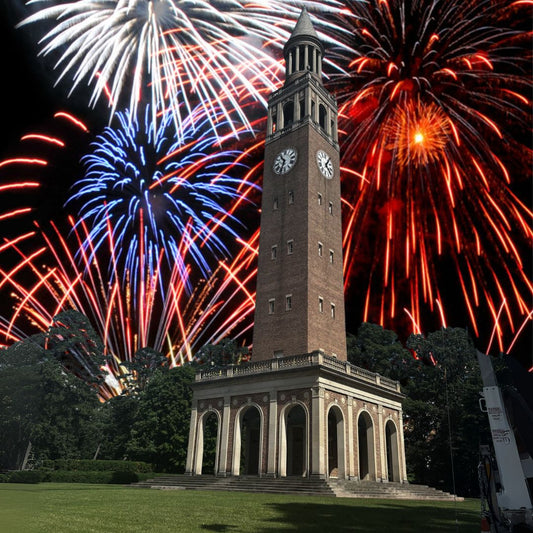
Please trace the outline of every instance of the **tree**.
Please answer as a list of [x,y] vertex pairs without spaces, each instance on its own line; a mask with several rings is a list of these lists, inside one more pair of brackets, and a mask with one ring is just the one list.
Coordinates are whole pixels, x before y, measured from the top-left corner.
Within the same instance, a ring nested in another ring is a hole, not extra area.
[[129,371],[121,378],[125,384],[128,391],[136,395],[145,388],[148,382],[157,370],[168,370],[169,366],[169,361],[163,354],[149,347],[145,347],[136,351],[131,361],[126,361],[121,364]]
[[[486,416],[479,411],[478,400],[482,385],[474,346],[466,331],[460,328],[448,328],[426,335],[411,335],[404,348],[394,332],[385,330],[380,326],[365,323],[360,326],[356,336],[348,335],[348,359],[352,363],[401,382],[403,391],[406,397],[403,403],[405,444],[408,475],[411,481],[452,490],[455,474],[455,490],[462,495],[478,495],[477,469],[479,441],[487,431]],[[451,469],[450,433],[454,465],[454,474]]]
[[100,406],[95,389],[73,375],[64,370],[60,362],[45,349],[46,340],[44,335],[37,335],[16,343],[0,353],[0,434],[2,435],[0,449],[0,460],[3,468],[13,469],[20,468],[24,454],[30,442],[37,460],[64,458],[91,458],[96,448],[101,425],[99,420]]
[[193,364],[198,365],[221,366],[225,366],[233,364],[240,364],[250,360],[248,347],[238,346],[235,340],[231,339],[223,339],[216,344],[205,344],[194,356]]
[[454,480],[457,493],[468,496],[476,496],[479,490],[477,474],[480,441],[486,440],[488,433],[487,417],[479,410],[479,394],[483,388],[474,345],[465,329],[458,328],[447,328],[429,334],[425,336],[412,334],[405,345],[414,351],[417,358],[417,371],[406,390],[408,396],[405,403],[405,410],[408,415],[405,435],[407,460],[416,480],[453,491]]
[[127,446],[127,454],[129,459],[146,461],[152,463],[158,471],[169,472],[179,472],[184,470],[187,450],[192,394],[190,385],[194,380],[195,370],[190,364],[165,371],[157,370],[138,399],[138,407],[137,418],[132,428],[131,439]]
[[18,469],[22,464],[25,453],[31,440],[33,426],[38,422],[41,415],[40,372],[40,361],[44,354],[44,335],[36,335],[0,351],[0,469]]
[[347,347],[348,361],[358,366],[396,380],[406,384],[412,371],[412,358],[409,351],[405,349],[399,340],[395,332],[385,329],[378,325],[367,323],[362,323],[358,330],[357,335],[347,334]]
[[104,374],[102,368],[106,361],[104,354],[104,346],[100,338],[85,315],[75,310],[66,310],[53,317],[53,321],[46,334],[46,347],[49,353],[61,363],[65,369],[79,377],[87,383],[96,385],[104,381]]

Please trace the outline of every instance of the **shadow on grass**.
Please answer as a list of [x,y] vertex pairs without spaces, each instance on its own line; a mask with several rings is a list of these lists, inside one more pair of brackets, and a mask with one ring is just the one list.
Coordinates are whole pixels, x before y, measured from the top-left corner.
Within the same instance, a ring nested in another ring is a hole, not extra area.
[[308,533],[340,533],[344,532],[357,533],[406,533],[421,532],[444,533],[468,533],[479,532],[480,514],[474,510],[461,508],[455,512],[453,505],[443,508],[440,501],[437,507],[430,504],[422,505],[416,503],[397,505],[390,501],[377,503],[373,502],[367,509],[362,503],[356,506],[337,504],[287,503],[271,504],[270,506],[280,517],[272,527],[268,527],[255,533],[287,533],[297,531]]
[[231,531],[232,530],[236,529],[236,526],[229,525],[223,524],[203,524],[205,525],[201,525],[201,529],[208,531],[215,532],[222,532],[222,533]]

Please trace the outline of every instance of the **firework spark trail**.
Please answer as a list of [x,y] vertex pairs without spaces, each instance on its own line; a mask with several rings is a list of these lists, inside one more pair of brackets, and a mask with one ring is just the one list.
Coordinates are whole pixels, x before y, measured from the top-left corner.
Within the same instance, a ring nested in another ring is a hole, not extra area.
[[80,206],[78,212],[79,220],[90,228],[84,248],[91,247],[91,254],[95,254],[108,238],[111,223],[115,252],[114,261],[124,266],[132,277],[128,283],[137,287],[135,273],[142,271],[140,260],[152,271],[158,270],[160,250],[164,250],[166,260],[171,263],[177,262],[178,269],[184,273],[189,258],[206,276],[214,259],[228,257],[228,251],[223,239],[238,237],[235,228],[242,225],[233,214],[239,205],[246,202],[251,190],[257,188],[246,162],[260,146],[256,143],[244,151],[223,148],[225,135],[232,128],[222,118],[218,121],[217,132],[213,132],[208,119],[199,107],[184,123],[183,135],[179,141],[174,135],[169,114],[155,130],[147,107],[144,124],[130,118],[128,113],[117,113],[120,128],[107,127],[92,145],[92,152],[82,159],[86,168],[85,177],[75,184],[70,202]]
[[[208,342],[216,342],[225,337],[241,338],[253,324],[255,264],[255,256],[257,252],[257,232],[247,241],[237,240],[238,250],[232,261],[221,261],[210,277],[195,282],[193,295],[188,296],[183,272],[175,267],[167,277],[162,271],[150,271],[146,269],[138,276],[138,288],[122,283],[123,272],[109,270],[106,264],[101,264],[93,254],[85,253],[76,258],[79,243],[87,241],[86,227],[78,224],[71,218],[72,235],[66,239],[54,223],[48,233],[40,230],[44,245],[31,254],[25,254],[14,242],[9,245],[20,254],[20,264],[9,271],[0,270],[1,284],[10,287],[15,301],[12,316],[0,319],[0,331],[3,337],[12,340],[20,340],[19,335],[28,330],[28,320],[34,329],[45,331],[52,325],[54,316],[65,310],[74,309],[88,317],[103,341],[105,353],[113,358],[108,368],[118,377],[123,370],[119,363],[129,361],[138,349],[149,346],[167,355],[174,365],[190,361],[194,352]],[[113,239],[107,241],[108,258],[115,254]],[[108,396],[117,392],[104,385],[103,395]],[[83,361],[79,361],[86,367],[91,366]],[[31,283],[26,280],[30,277],[35,280]]]
[[[84,81],[94,85],[89,105],[94,106],[103,93],[107,95],[112,117],[118,109],[128,107],[133,117],[142,99],[151,103],[152,120],[155,126],[159,114],[170,110],[179,134],[183,117],[180,110],[190,113],[198,102],[209,107],[208,101],[223,100],[226,117],[234,110],[238,113],[240,121],[246,123],[247,117],[235,94],[244,86],[257,102],[265,103],[261,91],[274,89],[279,80],[275,75],[279,68],[270,50],[281,47],[288,37],[303,5],[318,15],[335,13],[342,9],[342,3],[335,0],[319,1],[312,0],[295,2],[276,0],[251,4],[238,0],[227,0],[215,3],[197,2],[178,3],[172,0],[85,0],[57,3],[52,0],[29,0],[28,7],[35,11],[22,21],[18,26],[37,25],[46,28],[40,42],[42,55],[52,54],[56,59],[55,69],[59,69],[58,83],[67,76],[72,78],[71,93]],[[325,17],[317,19],[324,31],[335,26]],[[142,94],[149,90],[148,99]]]
[[[531,138],[531,78],[530,45],[528,35],[512,24],[526,18],[518,5],[502,2],[481,2],[383,0],[366,2],[347,1],[346,27],[351,29],[351,55],[339,50],[334,59],[349,75],[332,74],[330,86],[338,95],[343,166],[353,171],[344,174],[345,238],[347,283],[368,273],[363,319],[390,325],[401,322],[404,307],[413,321],[420,325],[429,310],[449,314],[455,303],[446,284],[455,275],[475,335],[485,334],[479,318],[487,314],[496,328],[499,349],[531,310],[532,285],[527,272],[526,250],[530,250],[532,239],[532,212],[510,189],[522,173],[531,178],[531,148],[523,144]],[[448,264],[453,265],[450,274],[442,271]],[[501,315],[497,311],[505,301]]]

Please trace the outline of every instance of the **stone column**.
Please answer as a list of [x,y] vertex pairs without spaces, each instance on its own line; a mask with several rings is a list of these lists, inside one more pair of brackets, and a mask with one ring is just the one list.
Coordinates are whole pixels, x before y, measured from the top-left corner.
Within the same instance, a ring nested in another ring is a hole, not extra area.
[[348,479],[355,479],[355,463],[354,440],[353,411],[353,399],[350,395],[347,398],[347,430],[348,434],[347,443],[348,448],[347,451],[347,472]]
[[384,431],[383,414],[383,406],[378,405],[378,440],[380,448],[379,458],[380,470],[380,477],[383,482],[388,480],[387,474],[386,455],[386,440]]
[[399,448],[398,452],[399,458],[399,462],[400,478],[402,483],[408,483],[407,476],[406,466],[405,451],[404,434],[403,427],[403,412],[401,408],[398,412],[398,419],[399,443]]
[[271,390],[270,393],[269,409],[268,430],[267,455],[267,470],[266,477],[277,477],[278,473],[276,467],[276,456],[278,440],[277,429],[278,425],[277,421],[278,415],[277,390]]
[[325,434],[324,422],[325,418],[324,409],[324,389],[321,387],[316,387],[312,389],[311,416],[311,477],[324,479],[326,477],[325,456],[325,444],[324,440]]
[[198,419],[197,412],[197,400],[194,400],[192,403],[190,423],[188,443],[188,447],[185,473],[189,475],[193,475],[193,468],[196,449],[197,420]]
[[223,414],[222,418],[220,446],[219,453],[217,475],[224,476],[228,475],[227,467],[228,465],[228,455],[229,435],[231,407],[231,400],[230,396],[225,396],[224,399]]

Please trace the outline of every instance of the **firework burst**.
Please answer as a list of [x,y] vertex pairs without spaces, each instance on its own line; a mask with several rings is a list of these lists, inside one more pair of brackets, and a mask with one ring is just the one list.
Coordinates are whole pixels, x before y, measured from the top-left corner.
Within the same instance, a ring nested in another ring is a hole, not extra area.
[[[440,311],[461,305],[468,315],[475,334],[480,335],[480,319],[486,310],[497,327],[500,350],[506,332],[514,332],[529,312],[532,292],[525,251],[531,247],[531,211],[512,191],[518,175],[531,176],[531,150],[522,144],[531,138],[531,68],[529,39],[515,22],[526,20],[518,3],[483,1],[478,2],[375,0],[368,2],[347,1],[345,24],[351,31],[351,54],[339,52],[335,59],[350,75],[332,75],[331,86],[339,97],[343,153],[346,226],[345,242],[348,279],[368,273],[363,319],[394,325],[405,308],[416,323],[439,302],[448,302]],[[463,305],[455,301],[451,293],[462,293]]]
[[[278,82],[279,64],[269,51],[286,40],[303,5],[314,11],[330,13],[339,10],[340,3],[334,0],[326,1],[283,2],[278,0],[268,3],[248,4],[239,0],[216,2],[176,2],[171,0],[84,0],[58,3],[50,0],[32,0],[27,4],[38,9],[19,25],[52,24],[40,41],[42,55],[57,55],[56,68],[60,71],[58,82],[67,76],[72,78],[72,91],[84,81],[94,85],[89,105],[94,105],[102,95],[106,94],[113,115],[117,109],[129,107],[132,116],[136,115],[137,107],[143,98],[151,103],[154,126],[159,113],[171,112],[177,128],[181,132],[182,110],[189,114],[197,103],[209,109],[213,101],[221,102],[226,116],[236,109],[239,120],[246,123],[246,116],[236,95],[244,87],[254,100],[264,103],[262,90],[272,90]],[[148,90],[148,98],[142,96]],[[324,22],[325,29],[331,25]]]
[[193,112],[184,123],[183,135],[179,141],[175,135],[170,114],[155,129],[150,119],[151,113],[147,107],[144,123],[129,116],[129,112],[117,114],[120,128],[107,127],[92,145],[92,152],[83,158],[86,170],[85,177],[74,185],[71,202],[79,205],[79,219],[90,228],[83,249],[97,253],[101,244],[106,244],[111,226],[114,243],[114,260],[125,267],[125,272],[133,277],[140,267],[140,260],[151,269],[158,269],[160,251],[164,250],[166,260],[184,272],[188,256],[205,276],[214,260],[228,255],[225,239],[234,239],[237,235],[234,229],[239,224],[231,212],[238,203],[243,203],[256,185],[247,181],[250,177],[246,164],[250,151],[224,150],[218,142],[224,138],[223,129],[231,132],[231,126],[222,119],[218,122],[217,131],[212,131],[208,117],[199,118],[202,108]]
[[[230,335],[238,340],[243,337],[253,324],[255,265],[257,246],[257,232],[247,242],[239,238],[235,240],[236,253],[232,261],[221,261],[210,277],[195,280],[192,296],[187,293],[187,279],[182,270],[175,268],[165,277],[163,270],[142,269],[135,286],[129,282],[123,283],[123,273],[111,259],[116,255],[115,244],[110,237],[107,241],[107,258],[101,261],[89,253],[78,253],[82,242],[87,242],[88,230],[84,225],[75,224],[70,218],[71,234],[67,239],[54,223],[48,232],[38,229],[42,245],[28,254],[19,249],[16,243],[10,245],[20,256],[20,263],[11,270],[0,269],[0,290],[10,291],[14,304],[11,316],[0,318],[0,334],[11,341],[25,338],[29,329],[47,331],[54,323],[54,317],[71,309],[86,316],[103,342],[103,350],[109,361],[106,370],[110,375],[120,377],[125,371],[120,362],[130,361],[137,350],[149,346],[167,356],[173,366],[191,360],[194,352],[207,343],[214,343]],[[109,378],[101,387],[101,396],[107,398],[120,392],[118,382]],[[64,363],[74,368],[91,368],[91,362],[84,360],[84,352],[77,350],[70,355],[78,360]],[[107,266],[108,257],[113,265],[111,270]],[[191,269],[187,266],[186,273],[190,274]]]

